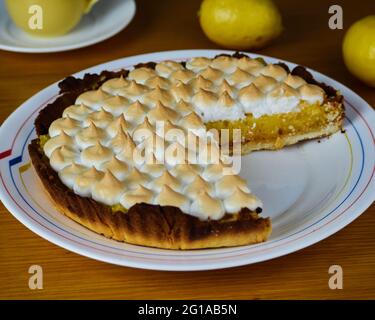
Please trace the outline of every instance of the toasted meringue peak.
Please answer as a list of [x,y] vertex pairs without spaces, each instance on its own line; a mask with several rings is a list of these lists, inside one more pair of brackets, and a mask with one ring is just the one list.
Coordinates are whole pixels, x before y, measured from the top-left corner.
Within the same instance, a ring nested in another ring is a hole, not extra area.
[[119,131],[120,130],[126,132],[130,131],[132,130],[132,126],[125,120],[125,115],[123,114],[121,114],[112,121],[108,126],[106,130],[108,130],[107,131],[111,138],[112,137],[116,136]]
[[202,178],[201,176],[197,175],[193,181],[193,182],[187,185],[184,190],[184,194],[185,194],[191,199],[195,199],[200,192],[206,192],[210,195],[213,196],[214,194],[214,190],[213,186]]
[[127,110],[127,108],[129,104],[129,100],[121,96],[114,96],[104,100],[102,108],[106,111],[110,113],[114,116],[118,116]]
[[242,208],[247,208],[251,210],[251,211],[255,211],[258,207],[262,208],[262,204],[258,198],[251,194],[238,187],[235,187],[235,189],[233,193],[227,198],[224,201],[225,210],[229,213],[236,213],[240,212]]
[[142,173],[146,173],[153,177],[153,178],[158,177],[162,175],[166,169],[164,164],[158,163],[157,159],[155,157],[153,153],[151,157],[152,158],[146,160],[141,166],[139,169]]
[[258,70],[258,72],[255,72],[257,76],[260,72],[260,69],[261,71],[264,67],[263,63],[255,59],[252,59],[247,57],[243,57],[239,59],[238,58],[237,65],[238,67],[243,70],[251,74],[255,75],[253,71]]
[[246,181],[239,176],[237,175],[225,175],[219,180],[215,183],[215,185],[216,195],[221,198],[225,198],[232,194],[235,190],[238,187],[247,192],[249,192],[249,190],[247,186]]
[[206,166],[202,174],[202,176],[206,181],[211,182],[215,182],[219,180],[220,178],[224,176],[224,169],[225,167],[221,161],[218,163],[208,164],[210,165]]
[[52,168],[56,171],[62,170],[66,166],[71,164],[76,161],[78,157],[78,153],[75,150],[68,146],[63,145],[63,146],[56,148],[52,153],[50,157],[50,164]]
[[186,83],[190,81],[194,76],[195,78],[195,73],[189,70],[185,70],[181,69],[183,70],[178,70],[172,73],[171,75],[171,79],[172,79],[175,81],[180,81],[184,83]]
[[148,91],[148,88],[145,86],[133,80],[131,80],[128,86],[118,89],[118,94],[127,98],[137,98],[142,95]]
[[192,99],[191,98],[193,91],[190,85],[184,83],[180,81],[177,81],[173,86],[171,89],[171,93],[174,98],[177,102],[183,100],[188,102]]
[[85,148],[89,146],[94,145],[97,141],[101,141],[105,139],[106,135],[105,131],[99,128],[95,125],[93,121],[89,121],[89,125],[78,133],[76,136],[76,141],[79,147],[81,148]]
[[84,126],[89,126],[92,121],[94,123],[96,127],[100,128],[104,128],[108,126],[110,122],[114,121],[113,120],[113,118],[112,114],[106,111],[102,108],[100,110],[92,113],[88,115],[88,116],[84,122]]
[[168,120],[164,122],[164,137],[166,141],[178,141],[181,139],[183,142],[184,145],[185,141],[185,134],[182,127],[177,126],[172,123],[172,122]]
[[146,81],[145,85],[146,85],[151,88],[154,88],[159,87],[163,89],[169,89],[170,85],[171,87],[171,82],[167,79],[163,77],[158,76],[154,76]]
[[148,186],[157,193],[161,191],[164,185],[166,185],[176,191],[180,191],[182,186],[180,181],[172,175],[168,172],[170,171],[165,170],[161,176],[153,180]]
[[159,88],[161,87],[156,87],[156,88],[149,92],[144,96],[142,101],[146,104],[150,106],[154,106],[157,102],[160,102],[165,105],[170,105],[174,103],[174,99],[170,93],[166,90]]
[[204,126],[203,122],[199,116],[195,113],[194,112],[187,115],[180,119],[179,124],[178,122],[179,125],[187,130],[196,130],[204,128]]
[[103,172],[99,171],[94,167],[91,167],[91,168],[85,171],[81,174],[76,177],[75,180],[73,187],[74,192],[79,195],[82,196],[86,197],[87,196],[91,196],[92,189],[96,183],[100,181],[103,178],[104,174]]
[[191,165],[187,163],[182,163],[184,164],[178,164],[171,169],[171,173],[176,177],[180,178],[184,184],[190,183],[194,180],[199,173],[199,171],[196,166]]
[[89,166],[94,166],[98,169],[102,163],[107,161],[110,160],[113,154],[110,148],[105,147],[98,141],[93,145],[85,149],[81,152],[81,161]]
[[268,92],[272,90],[277,84],[277,81],[273,78],[268,76],[262,75],[261,75],[257,77],[252,83],[263,92]]
[[299,88],[300,87],[305,84],[306,84],[306,81],[302,78],[298,76],[290,74],[288,74],[288,75],[284,81],[284,83],[295,89]]
[[140,186],[141,185],[145,185],[148,183],[149,179],[148,175],[139,171],[135,166],[125,180],[125,183],[128,189],[134,189]]
[[163,186],[162,186],[161,190],[157,197],[155,198],[155,202],[160,205],[165,206],[172,206],[180,208],[183,212],[188,212],[190,208],[190,203],[189,199],[180,193],[175,191],[168,186],[169,185],[165,185]]
[[182,145],[178,142],[172,142],[166,149],[164,159],[165,157],[165,162],[170,166],[174,166],[178,164],[182,164],[187,162],[189,149],[187,149]]
[[80,121],[74,120],[68,116],[64,118],[59,118],[53,121],[50,126],[48,131],[51,138],[58,135],[63,131],[69,135],[73,135],[77,133],[80,129]]
[[225,91],[219,95],[218,104],[225,107],[231,107],[236,104],[235,103],[235,102],[227,91]]
[[212,89],[214,85],[212,81],[209,80],[204,78],[202,75],[198,75],[198,76],[189,82],[196,91],[200,89],[208,90]]
[[217,82],[222,79],[223,75],[223,72],[210,66],[209,66],[200,73],[202,77],[213,82]]
[[254,84],[255,83],[251,83],[251,84],[245,87],[240,90],[238,96],[241,103],[244,106],[245,112],[249,113],[253,111],[252,107],[260,105],[261,102],[264,98],[264,94]]
[[154,127],[152,125],[149,121],[148,117],[146,116],[141,124],[140,124],[134,129],[133,134],[138,130],[147,130],[151,133],[155,131]]
[[149,111],[147,115],[151,123],[154,124],[158,121],[166,121],[168,120],[172,122],[176,121],[178,119],[178,115],[175,111],[170,108],[166,107],[162,102],[158,101],[155,107]]
[[286,78],[288,73],[286,72],[284,68],[278,65],[272,64],[270,64],[268,65],[262,69],[261,73],[266,76],[271,77],[278,81],[282,81]]
[[134,160],[134,151],[136,147],[135,143],[134,142],[128,133],[125,133],[125,140],[123,140],[122,148],[120,152],[117,155],[117,156],[119,160],[124,161],[130,164],[132,164]]
[[91,113],[93,110],[86,106],[82,104],[78,105],[74,105],[70,106],[63,111],[63,115],[62,115],[64,118],[69,117],[76,120],[81,121],[85,119],[89,113]]
[[124,180],[126,176],[128,176],[130,170],[129,169],[129,165],[124,162],[119,160],[115,155],[112,155],[111,159],[108,161],[102,163],[99,167],[100,170],[103,171],[109,170],[119,181]]
[[202,89],[199,89],[197,93],[193,96],[192,101],[195,105],[198,110],[202,113],[210,107],[216,104],[217,102],[217,97],[213,92]]
[[127,136],[125,131],[120,128],[118,128],[117,134],[111,139],[109,145],[115,153],[116,154],[120,153],[123,149],[127,142],[128,136]]
[[155,70],[145,67],[140,67],[142,68],[137,68],[129,72],[128,77],[128,78],[137,82],[138,83],[144,84],[146,81],[152,77],[154,77],[156,74]]
[[186,62],[186,68],[195,72],[198,72],[204,69],[205,69],[211,64],[212,60],[208,58],[204,57],[198,57],[190,59]]
[[184,69],[183,68],[183,67],[180,63],[173,61],[166,61],[156,64],[155,69],[158,74],[164,77],[168,77],[175,71]]
[[103,101],[109,98],[110,96],[109,94],[104,91],[100,88],[97,90],[87,91],[81,94],[76,100],[75,104],[80,105],[78,104],[83,104],[90,107],[95,110],[99,110],[102,106],[103,105]]
[[129,81],[124,79],[124,78],[122,75],[121,77],[108,80],[103,84],[101,88],[106,92],[110,94],[116,94],[118,93],[118,89],[125,87],[129,84]]
[[193,112],[194,112],[193,106],[189,103],[183,100],[181,100],[175,105],[174,109],[181,117],[185,116]]
[[220,56],[213,59],[211,64],[210,66],[216,69],[222,70],[226,73],[231,73],[235,71],[237,67],[236,64],[235,59],[229,56]]
[[108,169],[101,180],[93,186],[92,191],[92,195],[93,199],[108,205],[113,205],[118,204],[122,196],[126,190],[125,185],[114,176]]
[[146,117],[147,109],[142,103],[137,100],[137,101],[130,105],[127,110],[124,114],[125,115],[125,119],[134,125],[135,125],[139,124],[143,122],[145,117]]
[[249,84],[255,78],[247,72],[239,68],[237,68],[232,74],[227,77],[227,80],[230,85],[237,85],[238,87],[242,87]]
[[66,146],[71,146],[73,143],[73,139],[63,131],[58,135],[56,136],[51,138],[44,144],[43,148],[44,152],[49,159],[51,155],[54,150],[59,147]]
[[207,192],[203,191],[198,193],[194,199],[191,206],[190,213],[195,216],[204,220],[208,218],[212,220],[219,220],[224,216],[225,212],[224,206],[221,200],[213,198]]
[[325,93],[323,89],[316,85],[310,84],[305,84],[298,88],[302,99],[311,104],[317,103],[322,104],[324,100]]
[[232,97],[236,96],[235,95],[235,91],[234,87],[233,87],[224,79],[222,83],[221,84],[218,89],[218,93],[222,94],[220,93],[226,92]]
[[154,196],[152,191],[140,185],[136,189],[128,191],[124,194],[120,201],[121,205],[125,208],[128,209],[135,205],[136,204],[141,203],[145,203],[152,204],[153,202],[153,196]]
[[79,176],[85,171],[88,169],[84,166],[80,165],[73,162],[73,163],[65,167],[61,170],[58,173],[59,177],[64,184],[68,187],[72,189],[75,182],[75,179]]

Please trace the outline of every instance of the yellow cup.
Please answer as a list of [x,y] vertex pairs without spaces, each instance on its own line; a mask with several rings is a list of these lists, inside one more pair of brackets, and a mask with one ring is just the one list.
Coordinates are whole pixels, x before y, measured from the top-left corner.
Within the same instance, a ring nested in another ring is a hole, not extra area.
[[9,14],[14,23],[20,28],[30,34],[37,36],[51,37],[58,36],[65,34],[71,30],[77,25],[84,14],[90,11],[92,7],[98,0],[6,0],[6,6]]

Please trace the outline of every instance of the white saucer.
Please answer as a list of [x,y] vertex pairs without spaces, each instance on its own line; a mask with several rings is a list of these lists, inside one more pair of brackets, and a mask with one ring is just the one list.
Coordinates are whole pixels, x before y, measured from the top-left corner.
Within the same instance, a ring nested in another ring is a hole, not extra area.
[[52,38],[41,38],[33,37],[16,27],[8,16],[4,1],[0,0],[0,49],[17,52],[40,53],[65,51],[85,47],[100,42],[113,36],[125,28],[131,21],[135,15],[136,7],[134,0],[110,0],[100,1],[95,5],[90,13],[84,16],[78,26],[68,34],[60,37]]

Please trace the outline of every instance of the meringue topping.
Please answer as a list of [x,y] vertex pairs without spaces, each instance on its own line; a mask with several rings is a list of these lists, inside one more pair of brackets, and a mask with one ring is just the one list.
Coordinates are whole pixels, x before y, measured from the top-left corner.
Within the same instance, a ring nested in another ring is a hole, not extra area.
[[136,189],[127,191],[122,197],[120,201],[121,205],[125,208],[128,209],[135,205],[135,204],[144,203],[152,204],[153,202],[153,192],[143,186],[139,185]]
[[129,167],[126,163],[121,161],[114,155],[113,154],[111,158],[109,161],[101,163],[99,167],[100,171],[105,171],[109,170],[117,179],[121,181],[125,179],[125,178],[129,173]]
[[305,84],[306,84],[306,81],[300,77],[295,75],[289,74],[288,75],[284,81],[284,83],[295,89],[299,88],[300,87]]
[[183,70],[178,70],[174,72],[171,74],[171,78],[176,81],[178,80],[184,83],[186,83],[190,81],[194,76],[195,78],[195,73],[189,70],[185,70],[187,69]]
[[171,89],[171,93],[175,100],[178,101],[184,100],[184,101],[188,102],[191,100],[192,92],[193,92],[190,86],[180,81],[179,81],[175,83]]
[[282,81],[287,77],[287,73],[284,68],[278,65],[272,64],[270,64],[268,65],[262,69],[261,73],[266,76],[271,77],[278,81]]
[[96,183],[102,179],[104,175],[104,173],[100,171],[98,171],[95,167],[91,167],[91,168],[85,171],[80,175],[76,177],[74,182],[73,189],[75,193],[81,196],[91,196],[92,189]]
[[111,206],[119,203],[122,195],[124,194],[126,190],[125,185],[114,176],[111,171],[107,170],[102,178],[93,186],[92,191],[92,196],[94,200],[98,201]]
[[183,70],[183,66],[179,63],[174,61],[166,61],[156,64],[155,69],[158,74],[163,77],[168,77],[175,71],[179,70]]
[[218,180],[215,184],[216,195],[220,198],[225,198],[229,196],[234,192],[236,188],[240,188],[244,191],[249,192],[249,190],[247,186],[246,181],[237,175],[225,175],[219,180]]
[[84,122],[83,122],[85,126],[88,126],[91,122],[95,124],[95,126],[99,128],[103,128],[107,127],[109,123],[113,120],[113,118],[112,114],[106,111],[102,108],[100,110],[92,113],[88,115],[88,116]]
[[113,137],[116,136],[119,131],[127,132],[131,131],[132,127],[125,119],[124,113],[120,115],[111,122],[106,129],[109,135],[109,136]]
[[74,161],[73,163],[63,168],[62,170],[58,171],[58,173],[59,177],[64,184],[73,190],[73,186],[77,177],[81,175],[87,168],[84,166],[77,164]]
[[258,198],[251,194],[238,187],[237,186],[231,196],[225,199],[224,200],[224,204],[226,212],[231,213],[238,213],[243,208],[248,208],[253,211],[255,211],[258,207],[262,207],[262,204]]
[[201,74],[202,77],[215,83],[221,80],[223,76],[223,72],[210,66],[205,69],[204,70]]
[[191,205],[190,211],[192,215],[204,220],[208,218],[215,220],[219,220],[224,216],[225,212],[224,206],[221,200],[212,197],[204,191],[197,194],[194,200]]
[[204,180],[201,176],[197,175],[193,181],[193,182],[187,185],[184,190],[184,194],[185,194],[192,199],[195,199],[199,193],[203,192],[203,191],[207,193],[212,196],[214,195],[214,189],[212,185],[208,182]]
[[54,120],[51,124],[49,128],[49,137],[53,137],[58,135],[63,131],[69,135],[73,135],[77,133],[80,129],[80,121],[75,120],[67,116],[67,117]]
[[128,105],[131,104],[128,102],[130,101],[125,98],[121,96],[114,96],[103,101],[103,109],[108,112],[115,116],[115,117],[120,115],[127,110]]
[[148,187],[153,190],[157,193],[161,192],[162,189],[164,185],[166,185],[176,191],[180,191],[182,185],[181,184],[179,180],[172,175],[167,171],[168,170],[164,171],[162,175],[152,181],[148,184]]
[[301,98],[310,104],[318,103],[320,104],[323,102],[325,93],[323,89],[316,85],[310,84],[305,84],[298,88],[301,95]]
[[94,122],[90,121],[89,126],[85,128],[84,128],[76,135],[75,140],[79,147],[83,149],[93,145],[98,141],[103,142],[103,141],[106,137],[106,132],[102,129],[98,128],[94,123]]
[[44,152],[48,158],[50,158],[52,153],[56,148],[64,146],[72,146],[73,144],[73,139],[63,131],[58,135],[56,136],[51,138],[44,144],[43,148]]
[[228,56],[218,56],[212,60],[211,67],[215,68],[216,69],[222,70],[226,73],[232,73],[236,70],[237,66],[235,61],[232,57]]
[[165,78],[159,76],[155,76],[147,80],[145,84],[150,88],[154,88],[159,87],[163,89],[167,89],[169,88],[171,84],[169,80]]
[[152,69],[146,67],[142,67],[140,68],[136,68],[129,72],[128,77],[128,78],[137,82],[137,83],[144,84],[147,80],[156,75],[156,72]]
[[95,110],[99,110],[102,107],[104,100],[108,99],[111,96],[100,88],[98,90],[88,91],[87,91],[83,93],[77,98],[75,103],[76,105],[83,104]]
[[164,185],[161,190],[157,197],[155,199],[155,203],[156,203],[163,206],[172,206],[180,208],[183,212],[189,212],[190,207],[190,203],[189,199],[180,193],[175,191],[168,186],[169,185]]
[[128,121],[134,125],[139,124],[143,122],[147,112],[147,108],[141,103],[137,100],[137,101],[130,105],[125,113],[124,113],[126,121]]
[[121,77],[108,80],[102,85],[102,90],[108,93],[113,95],[117,95],[118,93],[118,89],[120,89],[127,86],[129,83],[129,81],[124,79],[124,78],[122,75]]
[[72,164],[74,162],[78,159],[78,154],[75,150],[68,146],[64,145],[63,146],[56,148],[52,153],[50,157],[50,164],[52,168],[56,171],[60,171],[61,170],[68,165]]
[[208,58],[204,57],[197,57],[191,59],[186,62],[186,68],[195,72],[198,72],[204,69],[205,69],[211,64],[212,60]]
[[175,111],[170,108],[166,107],[162,102],[158,101],[155,107],[148,112],[147,116],[150,122],[154,125],[158,121],[164,121],[168,120],[172,122],[176,121],[178,119],[178,115]]
[[148,183],[149,179],[147,175],[147,174],[140,172],[135,166],[125,180],[125,185],[126,185],[128,189],[135,189],[139,187],[141,185],[145,185]]
[[82,104],[80,105],[74,105],[70,106],[63,111],[63,118],[69,117],[76,120],[81,121],[85,119],[86,119],[87,115],[93,111],[93,110],[86,106]]
[[98,169],[102,163],[106,161],[110,160],[113,154],[111,149],[104,147],[99,141],[94,144],[95,145],[90,146],[82,151],[81,154],[81,161],[89,166],[94,166]]
[[230,85],[235,85],[239,87],[242,87],[247,85],[253,81],[254,77],[245,71],[239,68],[237,68],[234,73],[227,77],[227,80]]

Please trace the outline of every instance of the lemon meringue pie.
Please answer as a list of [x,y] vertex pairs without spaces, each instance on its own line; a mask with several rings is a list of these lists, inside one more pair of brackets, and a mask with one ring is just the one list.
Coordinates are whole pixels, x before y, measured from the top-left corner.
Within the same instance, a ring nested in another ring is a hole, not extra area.
[[[32,162],[46,190],[60,211],[88,228],[109,238],[134,244],[172,249],[188,249],[242,245],[266,241],[271,231],[270,219],[259,217],[263,204],[251,191],[246,181],[228,168],[220,152],[223,146],[217,137],[206,144],[211,156],[206,162],[190,163],[190,156],[197,152],[184,142],[188,132],[199,138],[211,129],[241,129],[242,154],[259,149],[275,149],[303,140],[329,135],[341,129],[344,112],[341,96],[333,89],[315,81],[303,67],[297,67],[291,72],[284,64],[272,64],[240,54],[231,56],[221,55],[214,58],[197,57],[182,63],[170,61],[137,65],[132,71],[104,72],[99,75],[86,75],[83,80],[71,78],[61,83],[61,97],[41,111],[35,123],[39,138],[30,144],[29,149]],[[233,134],[228,144],[233,145]],[[160,122],[164,126],[160,132]]]

